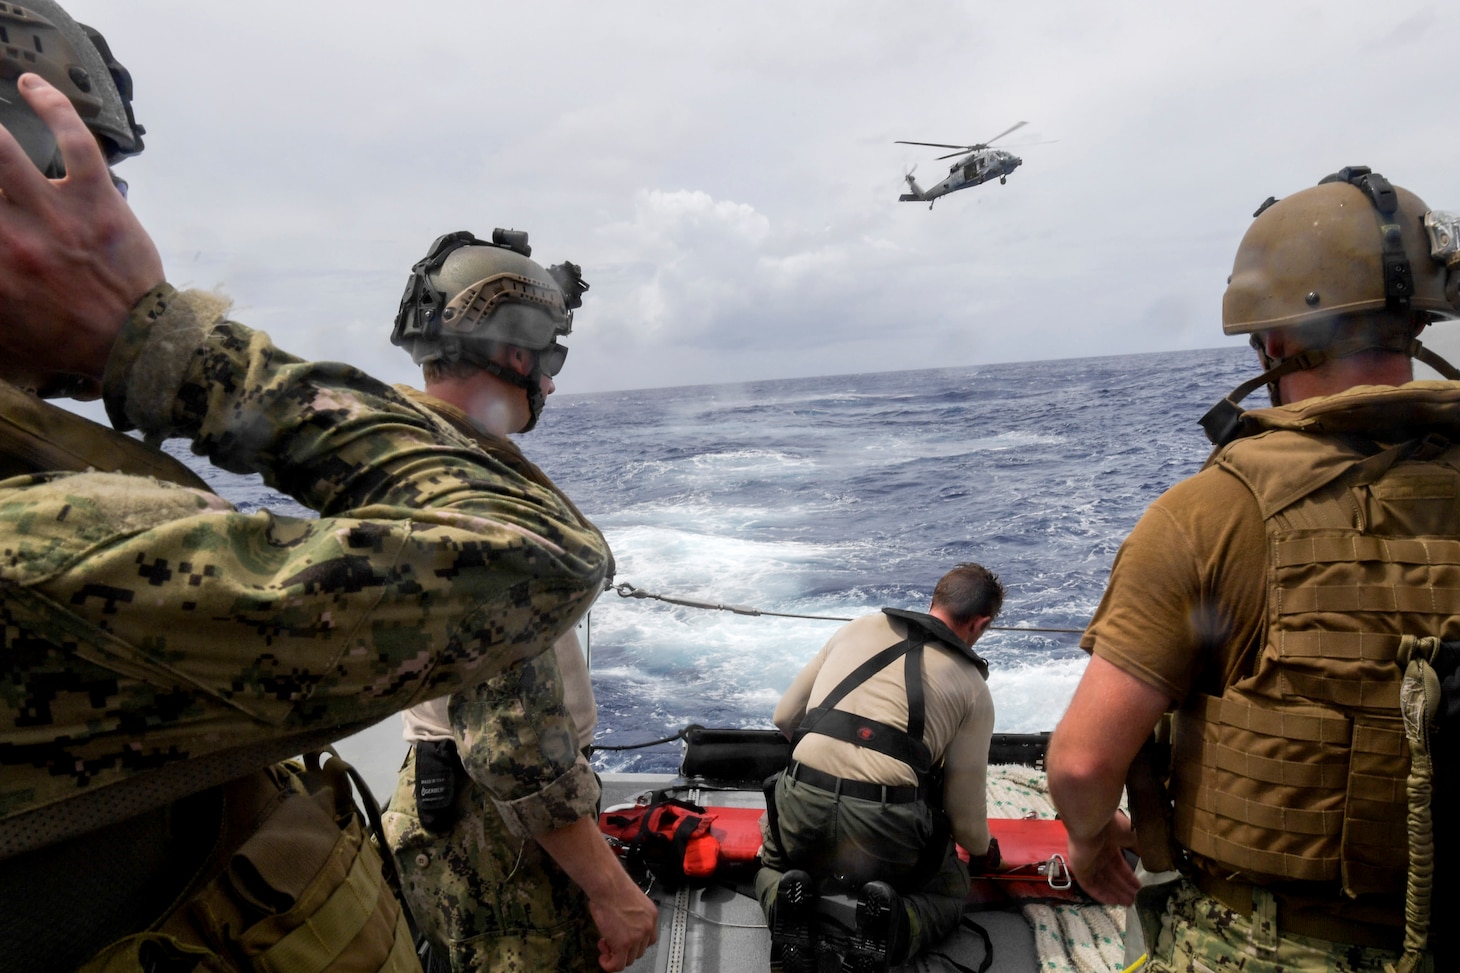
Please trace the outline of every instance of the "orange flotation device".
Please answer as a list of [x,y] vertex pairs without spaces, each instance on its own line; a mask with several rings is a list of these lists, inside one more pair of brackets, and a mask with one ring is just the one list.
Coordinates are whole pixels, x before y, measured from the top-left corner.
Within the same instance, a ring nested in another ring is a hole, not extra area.
[[632,874],[648,873],[671,887],[706,884],[719,870],[755,864],[760,850],[759,808],[705,807],[656,791],[646,803],[608,809],[599,816],[600,828]]

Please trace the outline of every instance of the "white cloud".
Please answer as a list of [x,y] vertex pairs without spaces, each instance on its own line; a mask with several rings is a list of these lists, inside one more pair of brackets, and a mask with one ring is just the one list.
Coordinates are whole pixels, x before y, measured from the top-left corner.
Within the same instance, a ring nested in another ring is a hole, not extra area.
[[[416,371],[387,338],[408,268],[443,231],[527,228],[539,257],[580,262],[591,284],[559,388],[566,392],[1219,345],[1219,300],[1234,249],[1260,199],[1297,190],[1344,164],[1370,164],[1437,205],[1460,209],[1460,185],[1449,152],[1460,18],[1450,7],[1406,0],[1376,10],[1357,0],[1276,4],[1245,0],[1206,6],[1139,0],[1095,5],[1067,0],[1010,5],[749,1],[717,9],[629,0],[619,3],[320,0],[223,5],[181,0],[70,0],[72,13],[101,29],[136,80],[138,118],[148,127],[148,151],[122,169],[175,281],[228,288],[243,318],[307,357],[346,358],[397,382]],[[926,206],[896,202],[907,166],[929,181],[946,171],[935,150],[894,144],[897,139],[972,143],[1022,120],[1030,123],[1004,141],[1026,160],[1006,185],[980,186]]]

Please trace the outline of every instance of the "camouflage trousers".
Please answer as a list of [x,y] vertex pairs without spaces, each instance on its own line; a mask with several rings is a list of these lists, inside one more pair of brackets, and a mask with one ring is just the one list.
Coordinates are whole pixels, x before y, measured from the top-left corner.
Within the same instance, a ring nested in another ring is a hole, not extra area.
[[415,751],[412,747],[384,817],[385,834],[401,870],[404,894],[421,928],[449,961],[453,973],[517,973],[598,971],[598,932],[591,918],[585,893],[534,842],[511,835],[484,789],[469,782],[458,797],[459,818],[448,832],[438,835],[423,829],[415,809]]
[[[1162,913],[1153,915],[1149,910],[1142,917],[1142,925],[1159,932],[1141,973],[1229,973],[1383,973],[1385,963],[1396,961],[1400,952],[1287,934],[1235,911],[1183,879],[1170,884],[1174,887]],[[1155,899],[1142,895],[1138,910],[1155,903]],[[1143,891],[1160,892],[1160,886]]]

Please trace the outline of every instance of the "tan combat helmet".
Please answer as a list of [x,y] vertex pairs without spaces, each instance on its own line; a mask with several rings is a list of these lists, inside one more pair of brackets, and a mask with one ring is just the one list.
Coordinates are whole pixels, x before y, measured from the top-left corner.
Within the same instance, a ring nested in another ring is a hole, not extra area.
[[62,161],[50,131],[30,109],[16,91],[15,82],[21,73],[34,72],[68,96],[89,128],[100,139],[109,166],[143,151],[143,128],[135,123],[131,106],[132,84],[129,72],[114,59],[102,34],[73,20],[54,0],[27,0],[22,4],[0,3],[0,122],[13,134],[35,164],[50,177],[63,175]]
[[1264,207],[1240,243],[1223,302],[1223,331],[1229,335],[1285,328],[1340,314],[1389,307],[1427,312],[1439,319],[1460,316],[1460,308],[1447,293],[1447,258],[1456,254],[1453,238],[1443,244],[1449,251],[1432,260],[1426,217],[1436,217],[1419,197],[1365,169],[1353,167],[1342,171],[1352,177],[1325,182]]
[[[573,311],[581,305],[581,296],[589,287],[577,265],[565,262],[545,269],[531,259],[527,232],[497,228],[489,244],[464,230],[438,237],[424,258],[413,265],[391,336],[392,343],[405,348],[418,365],[433,361],[466,362],[525,390],[532,412],[524,433],[535,426],[544,404],[541,375],[555,376],[564,364],[568,349],[556,339],[572,332]],[[498,344],[517,346],[537,353],[532,372],[525,377],[490,360]]]
[[1460,216],[1430,210],[1420,198],[1365,167],[1353,166],[1325,178],[1317,185],[1279,201],[1270,198],[1259,208],[1238,249],[1223,301],[1224,334],[1250,334],[1267,370],[1220,401],[1201,421],[1209,437],[1220,446],[1238,434],[1242,411],[1238,403],[1262,384],[1269,386],[1277,403],[1277,379],[1298,370],[1317,367],[1325,361],[1381,347],[1372,336],[1345,338],[1340,328],[1326,347],[1308,350],[1280,361],[1268,358],[1259,334],[1276,329],[1295,328],[1352,314],[1385,309],[1411,315],[1415,328],[1382,347],[1419,359],[1450,379],[1460,379],[1459,372],[1415,339],[1424,322],[1460,316]]

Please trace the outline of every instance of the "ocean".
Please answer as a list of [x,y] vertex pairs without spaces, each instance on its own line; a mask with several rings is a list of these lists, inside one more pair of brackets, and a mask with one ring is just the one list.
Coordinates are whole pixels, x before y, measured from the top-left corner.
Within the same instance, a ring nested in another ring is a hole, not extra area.
[[[999,732],[1052,730],[1086,665],[1077,638],[1098,602],[1116,550],[1141,513],[1166,487],[1198,470],[1210,448],[1196,421],[1216,401],[1256,371],[1250,350],[1231,348],[591,394],[554,394],[537,430],[519,440],[524,449],[604,531],[618,561],[614,584],[668,598],[760,610],[756,616],[603,593],[583,630],[600,714],[596,743],[617,747],[671,736],[687,725],[767,728],[779,695],[840,622],[799,616],[853,617],[887,606],[925,609],[936,580],[957,562],[975,560],[995,571],[1008,588],[1004,613],[976,648],[988,661]],[[384,800],[404,753],[397,717],[339,744]],[[673,772],[679,766],[680,746],[673,742],[642,749],[599,751],[593,761],[599,771]],[[240,506],[300,509],[256,480],[207,470],[213,486]],[[1247,404],[1266,404],[1260,391]]]

